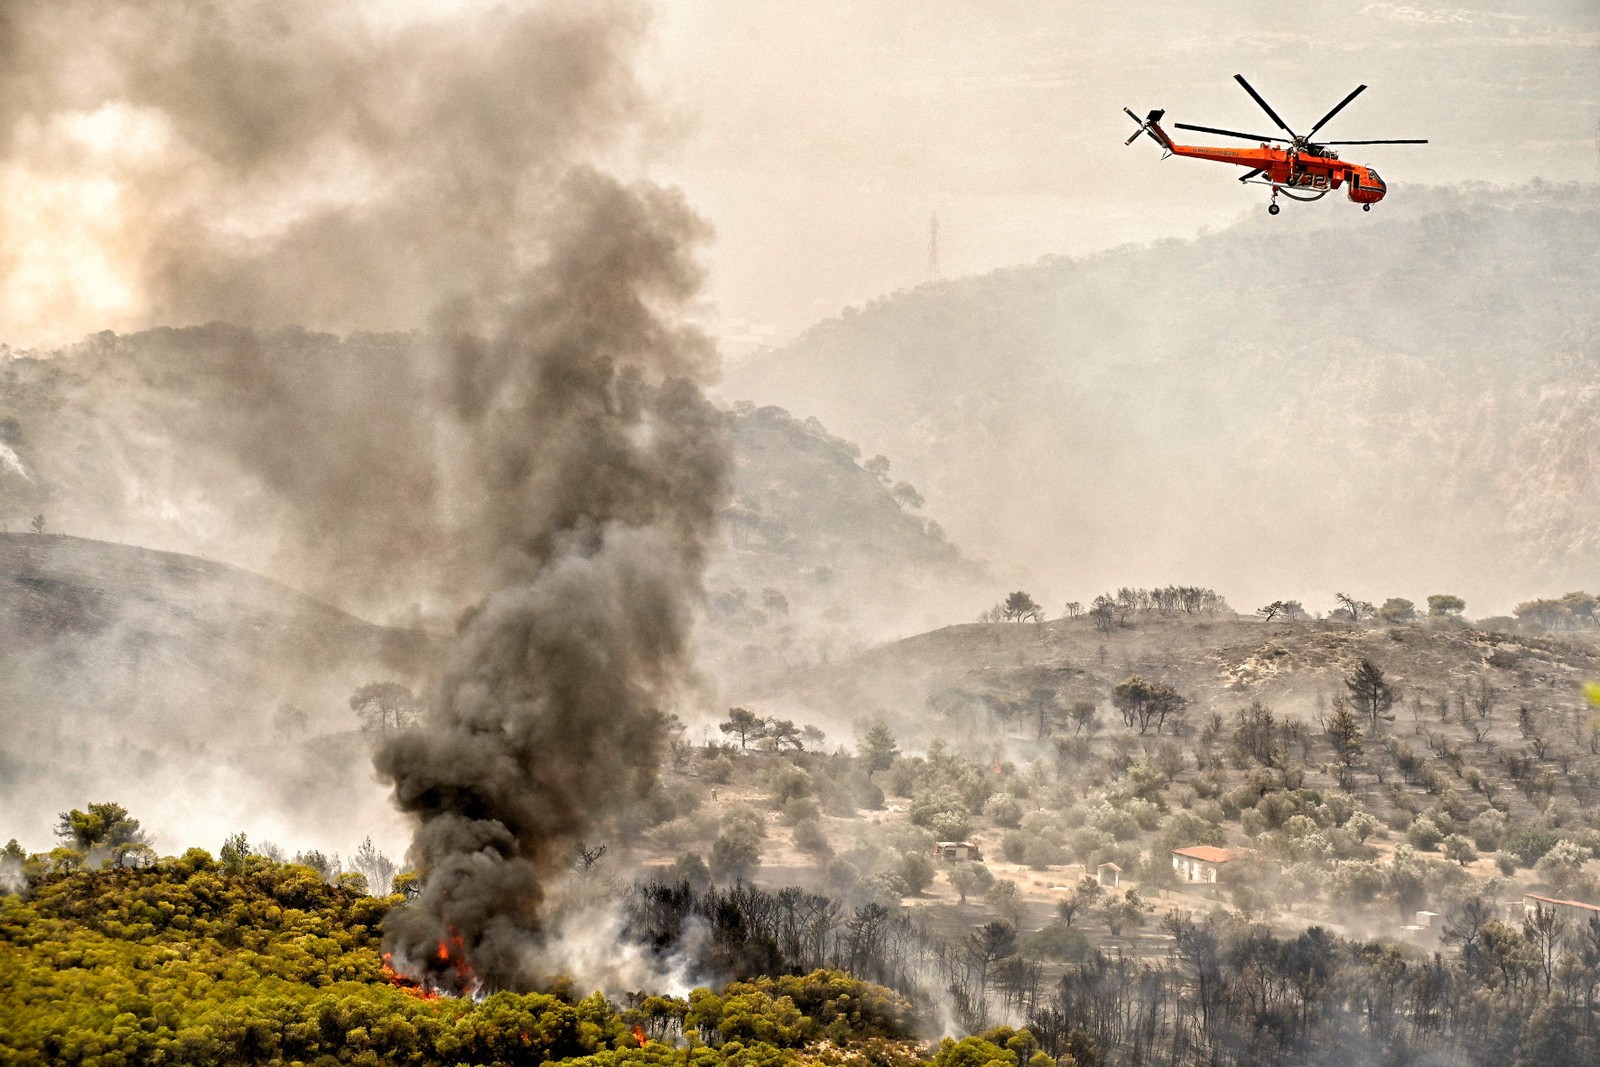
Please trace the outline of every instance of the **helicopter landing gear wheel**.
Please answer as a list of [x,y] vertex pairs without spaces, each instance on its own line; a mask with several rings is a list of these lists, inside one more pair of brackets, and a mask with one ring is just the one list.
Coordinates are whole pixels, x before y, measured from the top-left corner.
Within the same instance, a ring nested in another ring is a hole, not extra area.
[[1278,215],[1281,209],[1280,206],[1275,203],[1269,204],[1268,211],[1270,215]]
[[1363,204],[1362,207],[1363,211],[1370,212],[1371,208],[1371,204]]

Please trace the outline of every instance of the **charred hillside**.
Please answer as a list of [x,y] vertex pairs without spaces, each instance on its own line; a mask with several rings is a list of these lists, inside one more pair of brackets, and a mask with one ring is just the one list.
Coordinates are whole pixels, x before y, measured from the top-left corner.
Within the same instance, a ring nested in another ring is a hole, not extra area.
[[1580,585],[1600,557],[1600,415],[1600,328],[1592,295],[1600,286],[1600,213],[1590,189],[1535,187],[1409,192],[1373,215],[1258,217],[1196,240],[1172,240],[919,287],[818,325],[787,347],[733,369],[725,392],[819,417],[836,432],[893,456],[961,543],[1001,563],[1032,567],[1054,596],[1151,572],[1190,574],[1249,603],[1370,583],[1453,586],[1484,609],[1501,610],[1534,588],[1554,593]]

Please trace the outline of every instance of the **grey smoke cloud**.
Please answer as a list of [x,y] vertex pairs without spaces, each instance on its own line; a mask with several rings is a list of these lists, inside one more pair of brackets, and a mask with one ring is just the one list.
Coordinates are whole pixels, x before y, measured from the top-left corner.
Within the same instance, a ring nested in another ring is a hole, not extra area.
[[[0,15],[0,163],[24,167],[34,183],[57,185],[62,217],[50,220],[59,234],[72,232],[74,209],[92,216],[94,253],[129,292],[114,328],[223,320],[242,325],[384,330],[420,326],[442,295],[485,294],[511,284],[538,250],[538,220],[551,184],[576,158],[611,142],[642,113],[643,102],[629,65],[648,25],[642,5],[627,2],[523,4],[422,22],[381,19],[354,3],[156,0],[110,5],[82,0],[13,0]],[[12,344],[47,326],[48,307],[117,302],[82,290],[83,280],[55,277],[34,304],[6,306]],[[0,229],[0,269],[19,274],[23,254],[37,249],[39,203],[13,202]],[[84,190],[92,182],[113,199],[102,205]]]
[[[117,5],[21,0],[0,11],[0,164],[48,172],[67,190],[104,182],[117,191],[95,245],[129,298],[125,324],[227,322],[136,352],[106,341],[100,367],[163,385],[140,416],[167,429],[178,447],[225,455],[278,502],[287,572],[347,604],[425,592],[468,604],[425,725],[382,746],[374,761],[418,826],[412,857],[428,878],[422,898],[394,916],[388,933],[400,964],[431,967],[444,984],[467,985],[466,970],[439,965],[437,945],[459,945],[479,978],[502,988],[536,980],[527,960],[542,938],[539,904],[571,845],[652,783],[662,721],[695,681],[688,643],[707,542],[726,493],[725,422],[700,393],[717,372],[715,347],[681,316],[703,282],[695,254],[709,230],[675,192],[608,176],[591,162],[634,130],[646,111],[630,67],[647,23],[632,2],[531,4],[406,26],[372,20],[353,4],[149,1]],[[11,217],[0,224],[0,270],[14,272],[49,224]],[[417,336],[329,339],[274,328],[290,324],[342,331],[419,329]],[[45,292],[33,310],[90,298]]]

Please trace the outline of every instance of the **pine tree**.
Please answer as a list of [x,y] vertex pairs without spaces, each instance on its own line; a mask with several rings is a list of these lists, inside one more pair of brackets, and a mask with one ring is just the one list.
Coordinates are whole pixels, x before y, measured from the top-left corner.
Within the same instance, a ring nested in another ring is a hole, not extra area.
[[1357,719],[1347,702],[1342,698],[1336,698],[1333,714],[1329,720],[1326,728],[1327,734],[1342,764],[1346,767],[1351,766],[1361,753],[1363,736]]

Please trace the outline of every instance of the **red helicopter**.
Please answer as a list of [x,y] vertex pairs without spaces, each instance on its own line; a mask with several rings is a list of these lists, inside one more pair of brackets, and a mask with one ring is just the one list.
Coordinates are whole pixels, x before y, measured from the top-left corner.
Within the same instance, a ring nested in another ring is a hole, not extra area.
[[1367,211],[1386,195],[1386,186],[1374,168],[1341,160],[1329,146],[1429,143],[1420,139],[1340,141],[1314,142],[1310,138],[1368,86],[1361,84],[1303,135],[1295,133],[1240,74],[1234,78],[1288,137],[1264,136],[1176,122],[1175,128],[1257,141],[1259,148],[1243,149],[1176,144],[1158,124],[1165,110],[1152,110],[1143,121],[1129,108],[1123,109],[1140,127],[1124,144],[1131,145],[1143,132],[1155,140],[1170,154],[1252,167],[1239,181],[1270,186],[1273,194],[1267,211],[1275,216],[1281,209],[1275,201],[1280,192],[1292,200],[1315,201],[1348,182],[1348,197]]

